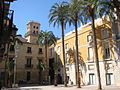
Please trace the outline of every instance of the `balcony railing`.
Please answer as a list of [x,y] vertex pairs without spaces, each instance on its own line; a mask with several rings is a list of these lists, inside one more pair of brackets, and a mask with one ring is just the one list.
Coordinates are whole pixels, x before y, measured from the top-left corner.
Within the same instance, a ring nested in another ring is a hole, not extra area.
[[31,54],[33,52],[31,51],[27,51],[27,53]]
[[38,54],[43,54],[43,52],[38,52]]
[[28,65],[30,64],[25,64],[25,68],[28,69],[32,69],[33,68],[33,64]]

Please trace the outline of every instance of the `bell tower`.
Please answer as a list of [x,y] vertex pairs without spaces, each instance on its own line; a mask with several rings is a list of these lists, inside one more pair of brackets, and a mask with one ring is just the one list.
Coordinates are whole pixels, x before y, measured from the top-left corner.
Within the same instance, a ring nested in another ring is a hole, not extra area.
[[26,31],[25,37],[27,40],[27,42],[36,44],[36,43],[38,36],[38,35],[40,31],[40,23],[32,21],[30,21],[27,25],[27,33]]

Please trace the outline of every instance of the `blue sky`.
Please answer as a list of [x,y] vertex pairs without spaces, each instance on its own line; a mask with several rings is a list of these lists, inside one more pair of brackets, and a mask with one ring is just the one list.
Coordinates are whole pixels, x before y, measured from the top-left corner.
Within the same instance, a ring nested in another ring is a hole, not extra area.
[[[18,0],[12,3],[11,4],[11,9],[15,11],[14,16],[14,22],[16,26],[17,26],[19,30],[18,29],[18,34],[21,34],[23,37],[26,32],[26,24],[30,21],[36,21],[40,23],[41,25],[41,30],[49,30],[53,31],[53,32],[57,37],[61,37],[61,30],[60,26],[59,29],[56,25],[56,27],[53,27],[52,23],[50,26],[49,23],[49,18],[48,20],[49,11],[52,5],[54,5],[54,3],[64,1],[70,1],[68,0]],[[70,31],[71,30],[75,28],[72,27],[67,27],[65,31],[65,33]]]

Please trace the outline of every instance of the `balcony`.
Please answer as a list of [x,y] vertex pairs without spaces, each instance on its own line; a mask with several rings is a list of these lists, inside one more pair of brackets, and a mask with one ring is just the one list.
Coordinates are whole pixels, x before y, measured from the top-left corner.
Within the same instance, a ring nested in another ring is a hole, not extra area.
[[27,53],[31,54],[32,52],[33,51],[28,51],[25,53]]
[[25,64],[25,69],[32,69],[33,68],[33,64]]
[[43,52],[38,52],[38,54],[43,54]]

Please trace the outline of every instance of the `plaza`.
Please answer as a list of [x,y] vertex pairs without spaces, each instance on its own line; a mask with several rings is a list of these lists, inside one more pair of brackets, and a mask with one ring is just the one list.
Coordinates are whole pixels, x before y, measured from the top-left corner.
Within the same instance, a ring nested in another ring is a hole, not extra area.
[[[82,86],[81,88],[77,88],[77,86],[72,86],[64,87],[63,85],[59,85],[55,87],[56,86],[50,85],[46,86],[32,86],[20,87],[16,88],[2,89],[3,90],[97,90],[97,86],[92,85],[90,86]],[[103,90],[120,90],[120,87],[114,86],[103,86]]]
[[[52,2],[47,1],[47,3],[43,1],[27,2],[24,0],[24,2],[20,1],[15,2],[17,0],[0,0],[0,90],[17,90],[74,90],[78,89],[83,90],[99,90],[97,89],[104,90],[120,90],[120,4],[119,6],[120,1],[116,0],[80,0],[60,1]],[[18,14],[18,19],[16,18],[17,14],[13,12],[15,11],[22,12]],[[24,8],[20,7],[16,7],[23,5]],[[58,25],[61,27],[54,28]],[[28,8],[30,10],[23,11]],[[35,19],[33,14],[35,14],[36,19]],[[22,32],[17,31],[22,29]],[[14,2],[16,5],[12,4],[10,4]],[[11,5],[14,7],[12,10]],[[40,21],[37,17],[41,18]],[[49,7],[48,3],[51,3]],[[26,15],[26,17],[20,17]],[[23,27],[25,28],[20,28],[20,26]],[[52,27],[49,25],[52,24]],[[41,13],[37,12],[41,11]],[[46,23],[42,22],[46,21]],[[66,25],[69,24],[69,26]]]

